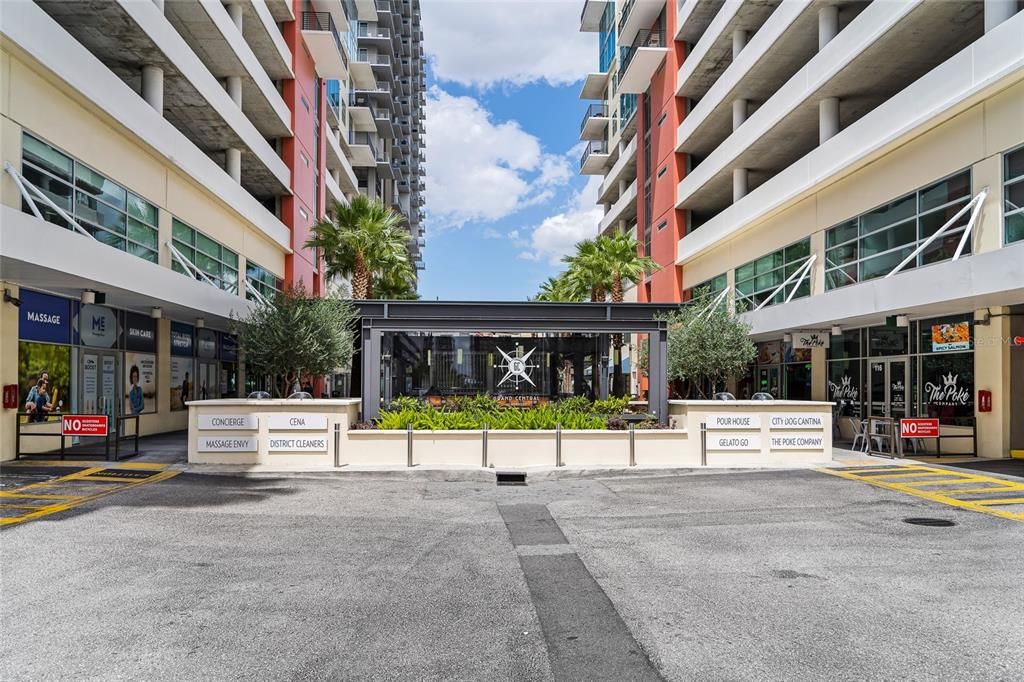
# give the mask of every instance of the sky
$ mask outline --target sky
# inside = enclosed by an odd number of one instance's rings
[[[579,176],[579,124],[586,104],[578,99],[583,75],[598,68],[597,35],[578,32],[582,0],[421,0],[424,46],[427,57],[426,154],[426,269],[420,273],[419,290],[423,300],[523,300],[536,294],[540,283],[563,268],[559,261],[579,241],[596,235],[602,211],[595,203],[600,177]]]

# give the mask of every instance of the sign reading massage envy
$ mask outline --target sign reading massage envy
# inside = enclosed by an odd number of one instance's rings
[[[204,436],[198,438],[197,445],[197,450],[201,452],[253,452],[257,451],[257,439],[251,436],[241,437],[217,436]]]

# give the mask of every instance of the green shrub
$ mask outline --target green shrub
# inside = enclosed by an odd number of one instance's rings
[[[630,401],[630,397],[612,397],[602,400],[598,400],[593,403],[591,410],[594,414],[607,415],[620,415],[626,412]]]

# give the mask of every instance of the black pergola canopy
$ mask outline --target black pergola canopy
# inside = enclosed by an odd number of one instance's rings
[[[582,333],[599,335],[600,347],[607,350],[611,334],[647,334],[649,346],[649,388],[648,397],[650,410],[663,422],[667,417],[667,387],[665,367],[667,356],[667,322],[662,318],[678,308],[677,304],[506,302],[396,301],[366,300],[354,302],[360,314],[360,359],[363,419],[378,417],[381,400],[381,382],[382,340],[384,332],[499,333]],[[607,352],[602,352],[600,395],[607,398]]]

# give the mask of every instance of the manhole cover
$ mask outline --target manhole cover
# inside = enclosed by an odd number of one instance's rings
[[[903,519],[906,524],[934,527],[951,527],[956,525],[956,523],[947,519],[924,517],[911,517]]]

